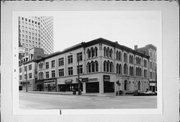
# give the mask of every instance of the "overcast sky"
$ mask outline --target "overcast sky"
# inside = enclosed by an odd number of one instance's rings
[[[54,12],[50,15],[53,15],[54,19],[54,51],[61,51],[66,48],[81,42],[86,42],[100,37],[113,41],[118,41],[119,44],[124,45],[131,48],[134,48],[134,45],[138,45],[138,47],[141,47],[146,45],[147,44],[152,44],[158,47],[160,43],[161,39],[161,15],[159,11],[62,11],[60,12]]]

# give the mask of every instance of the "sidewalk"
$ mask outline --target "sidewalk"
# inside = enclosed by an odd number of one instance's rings
[[[72,94],[74,93],[72,92],[54,92],[40,91],[28,91],[27,93],[42,94],[48,94],[61,95],[71,95],[76,96]],[[116,94],[114,93],[102,93],[104,94],[96,93],[82,93],[81,96],[116,96]],[[20,93],[26,93],[25,91],[20,91]],[[77,95],[78,95],[77,91],[76,94]]]

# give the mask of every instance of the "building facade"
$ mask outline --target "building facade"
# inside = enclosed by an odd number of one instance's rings
[[[154,45],[150,44],[148,45],[147,45],[144,47],[139,48],[136,46],[135,45],[135,50],[149,56],[149,70],[148,68],[149,73],[147,74],[149,74],[150,90],[154,92],[155,91],[157,91],[157,49]]]
[[[57,52],[49,55],[36,61],[37,65],[37,79],[35,87],[36,90],[53,91],[72,91],[73,89],[78,90],[78,73],[79,75],[79,79],[81,79],[80,88],[83,93],[102,93],[115,92],[121,90],[125,92],[132,92],[138,90],[143,92],[149,90],[149,78],[148,74],[149,64],[149,56],[122,45],[121,45],[116,42],[114,42],[101,38],[87,42],[83,42],[79,44],[69,48],[61,52]]]
[[[20,54],[21,56],[20,57],[28,56],[31,49],[35,47],[44,49],[45,54],[49,54],[53,53],[53,17],[49,16],[37,16],[39,17],[33,16],[35,17],[31,16],[33,17],[19,17],[18,24],[18,33],[19,47],[23,48],[24,52],[22,52]],[[22,51],[22,49],[20,50]]]

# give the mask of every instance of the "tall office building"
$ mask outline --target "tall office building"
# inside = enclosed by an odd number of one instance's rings
[[[18,34],[19,46],[21,51],[20,55],[21,54],[19,58],[25,57],[27,56],[28,58],[29,52],[30,50],[35,47],[36,48],[41,48],[43,49],[45,54],[48,54],[53,53],[53,17],[51,16],[32,16],[30,17],[19,17],[18,26]]]

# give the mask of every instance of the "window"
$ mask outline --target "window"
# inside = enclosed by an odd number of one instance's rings
[[[131,55],[129,55],[129,63],[133,64],[133,56]]]
[[[79,65],[78,67],[77,65],[77,75],[78,73],[81,74],[83,73],[83,65]]]
[[[152,80],[152,72],[150,72],[150,77]]]
[[[144,70],[144,77],[147,77],[147,70]]]
[[[78,61],[82,61],[82,52],[78,53],[77,54],[77,61],[80,60]]]
[[[59,58],[59,66],[65,65],[64,64],[64,58]]]
[[[32,70],[32,65],[29,65],[29,70]]]
[[[21,73],[22,72],[22,68],[19,68],[19,72]]]
[[[64,76],[64,69],[59,69],[59,76]]]
[[[32,73],[29,73],[29,78],[32,78]]]
[[[39,65],[39,69],[42,69],[43,67],[43,63],[40,63]]]
[[[49,62],[46,62],[46,69],[49,69]]]
[[[55,76],[55,70],[52,70],[51,73],[53,79]]]
[[[68,64],[73,63],[73,56],[71,55],[69,56],[68,57]]]
[[[127,55],[128,54],[124,53],[124,62],[127,62]]]
[[[128,74],[128,68],[127,64],[124,64],[124,74]]]
[[[49,72],[46,72],[46,78],[49,78]]]
[[[40,72],[39,74],[39,78],[40,80],[43,79],[43,72]]]
[[[24,71],[27,71],[27,66],[25,66],[24,69]]]
[[[20,74],[19,79],[22,80],[22,75],[21,76]]]
[[[55,60],[52,60],[51,63],[51,68],[54,68],[55,66]]]
[[[147,67],[147,60],[144,60],[144,67]]]
[[[134,74],[134,70],[132,66],[130,66],[129,71],[130,71],[130,75],[133,76]]]
[[[68,75],[73,75],[73,67],[69,67],[68,70]]]

